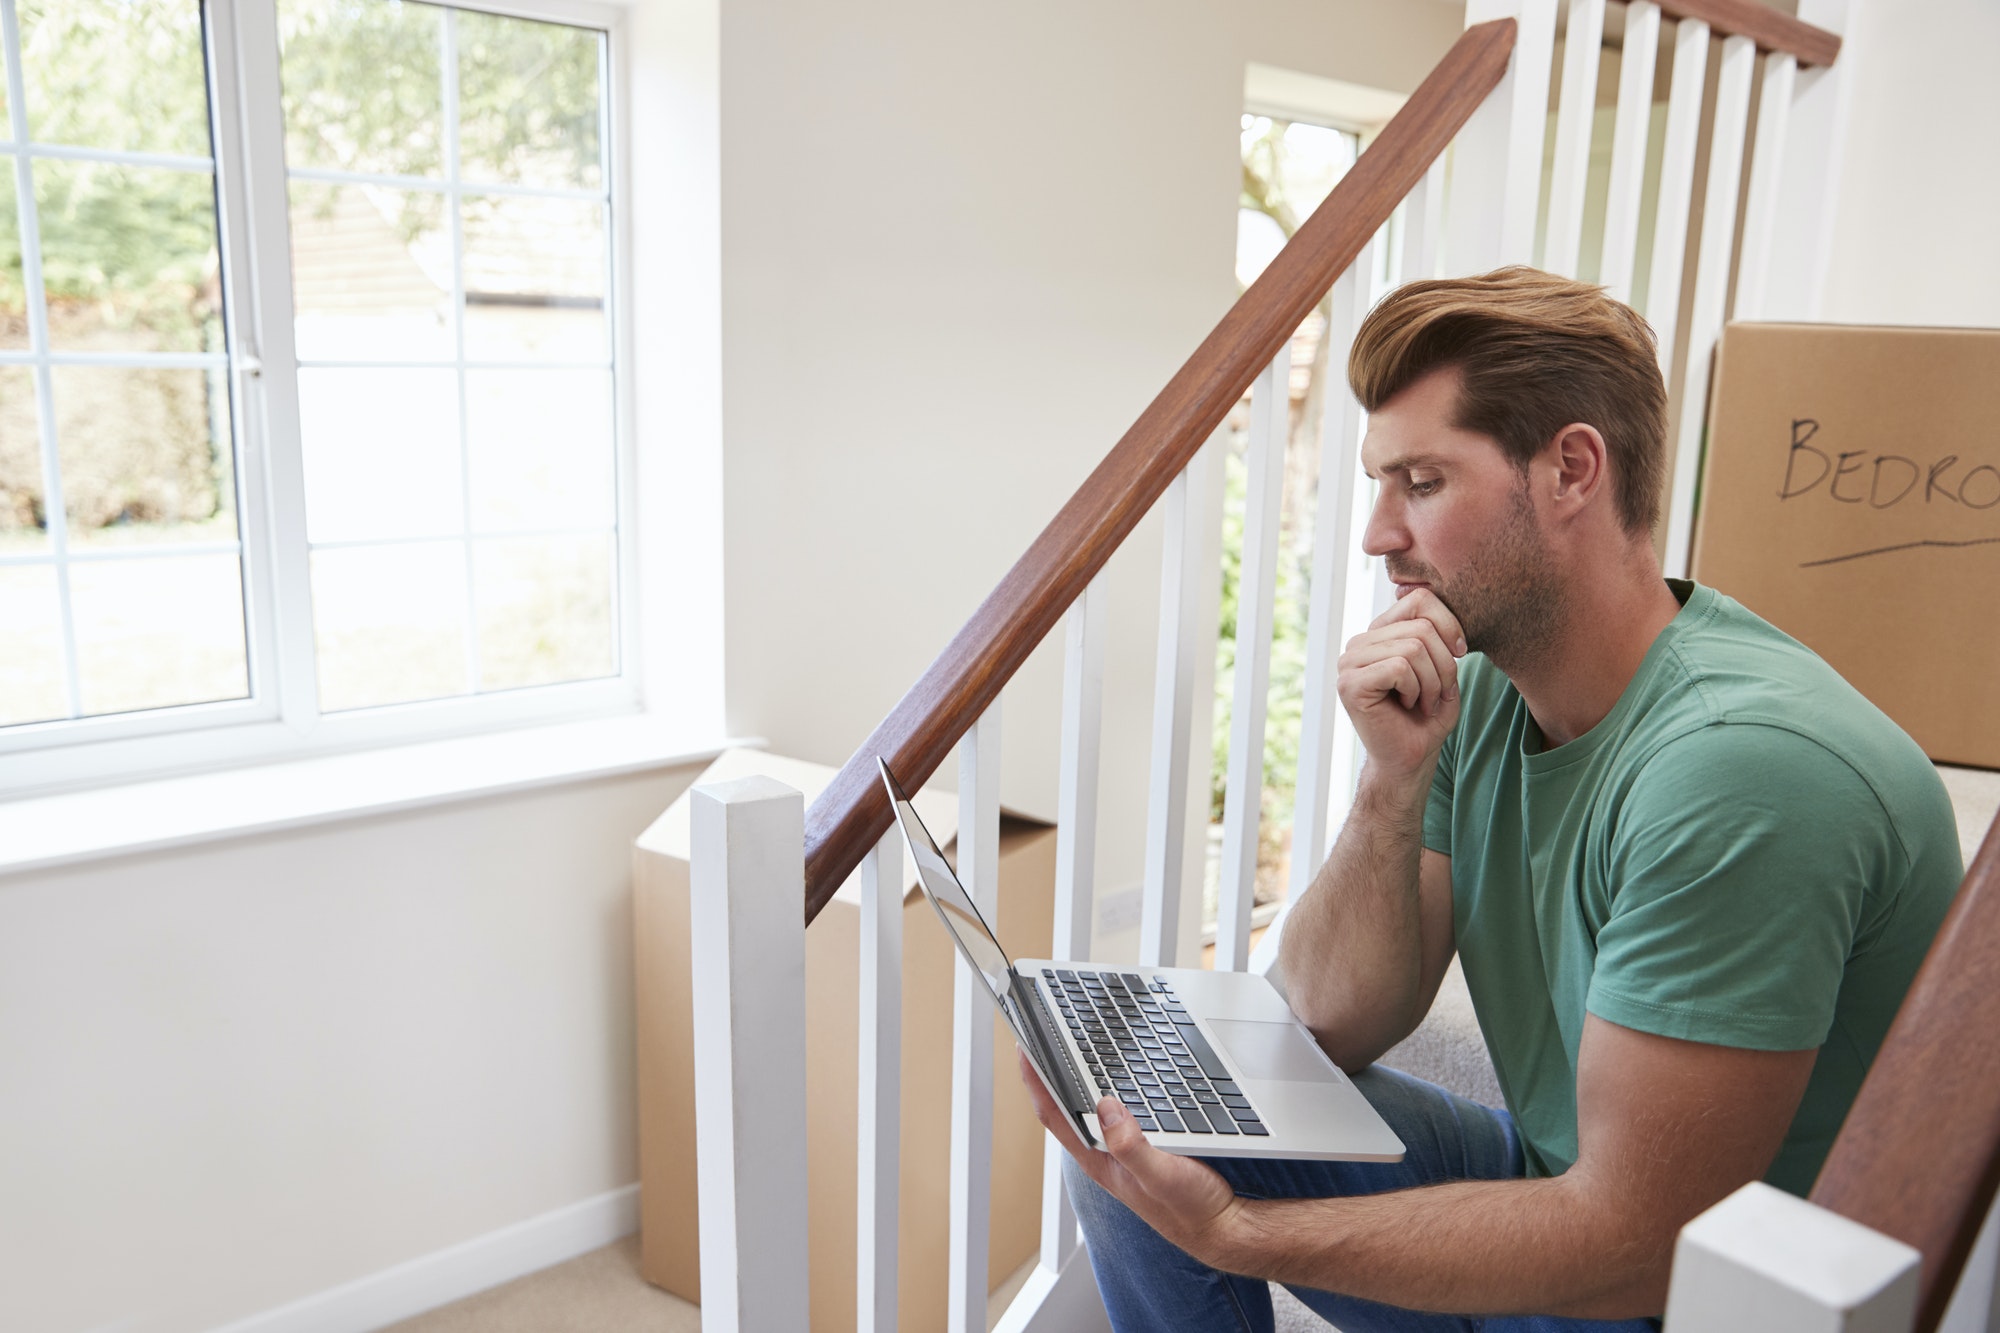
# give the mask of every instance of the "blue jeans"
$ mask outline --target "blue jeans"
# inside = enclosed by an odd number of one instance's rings
[[[1523,1155],[1510,1117],[1416,1078],[1377,1065],[1356,1076],[1353,1082],[1407,1145],[1405,1161],[1393,1164],[1208,1158],[1240,1195],[1252,1198],[1307,1198],[1370,1194],[1455,1180],[1519,1178],[1524,1172]],[[1065,1161],[1066,1179],[1087,1240],[1094,1273],[1115,1329],[1123,1331],[1222,1330],[1270,1333],[1274,1319],[1267,1282],[1222,1273],[1198,1262],[1162,1238],[1121,1203],[1086,1177],[1073,1161]],[[1473,1317],[1415,1312],[1331,1292],[1293,1286],[1290,1291],[1344,1333],[1652,1333],[1660,1324],[1650,1319],[1611,1322],[1536,1316]]]

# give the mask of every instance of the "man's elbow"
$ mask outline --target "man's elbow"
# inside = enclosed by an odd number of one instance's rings
[[[1661,1317],[1665,1306],[1673,1252],[1681,1224],[1634,1205],[1632,1199],[1584,1200],[1579,1214],[1580,1234],[1591,1239],[1571,1251],[1581,1267],[1566,1285],[1573,1296],[1546,1313],[1580,1319],[1615,1321]]]
[[[1300,1015],[1317,1043],[1330,1060],[1345,1073],[1353,1075],[1375,1063],[1414,1030],[1421,1016],[1365,1015],[1350,1013],[1327,1022]]]

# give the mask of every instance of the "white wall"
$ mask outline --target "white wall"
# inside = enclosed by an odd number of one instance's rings
[[[1250,60],[1400,91],[1412,89],[1461,31],[1461,8],[1431,0],[1039,0],[961,7],[919,0],[736,0],[723,9],[722,52],[728,704],[731,729],[807,759],[840,764],[854,751],[1231,303],[1244,64]],[[1151,520],[1112,565],[1100,884],[1113,892],[1139,879],[1158,570],[1158,524]],[[1002,800],[1033,813],[1054,813],[1060,631],[1007,691]]]
[[[686,767],[0,879],[0,1328],[28,1332],[182,1333],[246,1317],[621,1187],[636,1179],[631,1001],[630,842],[693,778]]]
[[[1991,58],[2000,48],[2000,8],[1990,0],[1857,0],[1842,60],[1852,60],[1853,86],[1824,317],[1834,322],[2000,326],[2000,169],[2000,96],[1992,77]]]
[[[810,759],[843,760],[1232,299],[1237,119],[1246,59],[1397,89],[1411,88],[1459,30],[1458,8],[1435,0],[1181,0],[959,7],[881,0],[830,6],[791,0],[637,0],[632,74],[637,434],[653,610],[667,578],[707,578],[715,557],[674,552],[703,543],[715,438],[713,320],[722,327],[731,728]],[[339,1287],[630,1185],[635,1178],[630,1021],[629,842],[693,776],[684,768],[0,878],[0,1329],[183,1333],[309,1302],[258,1328],[363,1327]],[[1135,833],[1107,858],[1136,880],[1157,572],[1156,537],[1118,569],[1106,768],[1107,826]],[[1049,660],[1011,700],[1009,799],[1044,810],[1053,802],[1055,678]],[[711,609],[657,618],[647,644],[659,669],[686,634],[713,634]]]

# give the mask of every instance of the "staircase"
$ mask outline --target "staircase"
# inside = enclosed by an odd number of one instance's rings
[[[1726,318],[1813,318],[1827,251],[1824,221],[1841,123],[1840,0],[1802,0],[1798,19],[1750,0],[1569,0],[1558,71],[1558,0],[1469,0],[1465,33],[1290,242],[1157,396],[812,806],[778,784],[754,779],[696,792],[693,866],[696,993],[722,998],[696,1015],[704,1324],[712,1330],[805,1328],[803,930],[853,872],[862,887],[857,1328],[897,1329],[896,1272],[901,851],[874,768],[880,754],[913,786],[957,761],[959,874],[983,912],[993,915],[999,810],[999,715],[1009,678],[1060,625],[1065,649],[1054,958],[1088,956],[1107,618],[1101,570],[1143,519],[1157,508],[1164,526],[1139,962],[1183,965],[1184,922],[1199,892],[1208,737],[1195,704],[1210,687],[1218,580],[1211,519],[1221,506],[1217,433],[1247,390],[1252,402],[1216,967],[1268,969],[1281,920],[1253,956],[1250,939],[1291,333],[1330,295],[1329,364],[1343,366],[1395,222],[1395,282],[1528,263],[1573,276],[1584,248],[1585,190],[1604,27],[1622,20],[1623,45],[1599,278],[1621,300],[1642,286],[1676,415],[1663,545],[1668,574],[1686,573],[1711,354]],[[2000,987],[2000,834],[1991,836],[1809,1203],[1748,1187],[1684,1232],[1668,1326],[1675,1331],[1936,1328],[1995,1187],[2000,1064],[1965,1058],[1960,1033],[1993,1030]],[[1334,664],[1350,616],[1366,621],[1387,594],[1359,551],[1361,415],[1341,385],[1328,394],[1315,528],[1293,856],[1295,894],[1329,846],[1352,786],[1355,754],[1333,692]],[[956,1333],[986,1328],[993,1021],[962,962],[954,995],[949,1327]],[[1039,1263],[999,1324],[1018,1333],[1106,1326],[1049,1143]],[[1656,56],[1670,40],[1673,57],[1657,190],[1645,192]],[[1801,1277],[1837,1251],[1847,1288]]]

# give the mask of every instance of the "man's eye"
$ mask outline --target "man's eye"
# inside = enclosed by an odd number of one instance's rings
[[[1441,479],[1433,479],[1419,482],[1413,481],[1408,486],[1409,493],[1419,496],[1427,496],[1435,493],[1441,485]]]

